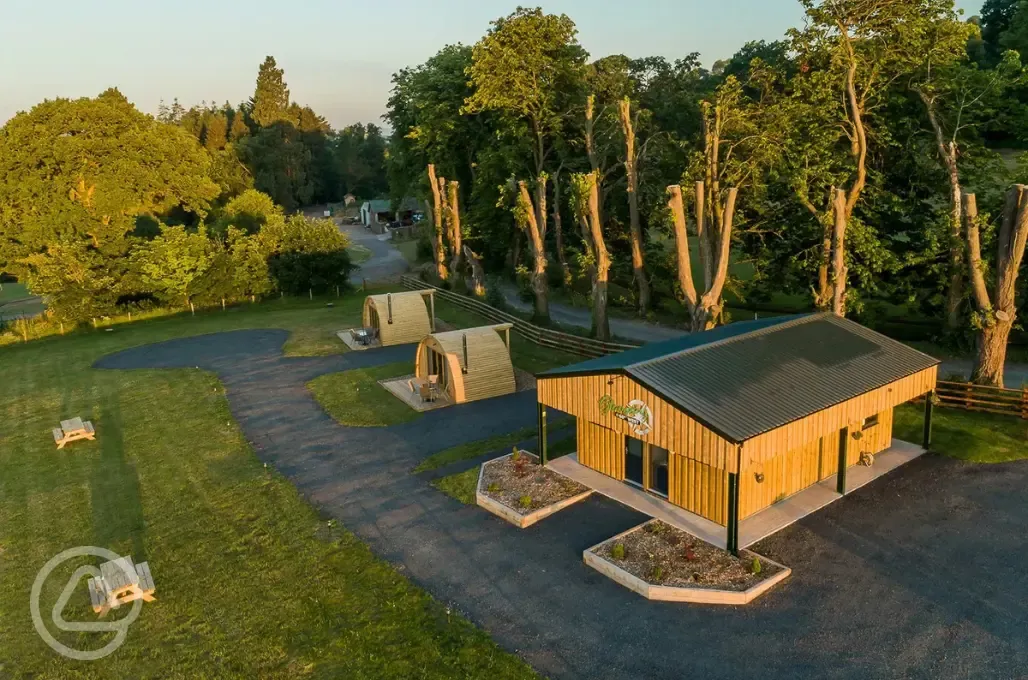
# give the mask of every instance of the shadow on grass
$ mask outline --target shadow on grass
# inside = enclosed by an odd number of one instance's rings
[[[145,560],[144,536],[146,524],[143,513],[139,479],[135,465],[126,459],[121,410],[117,394],[105,395],[101,405],[97,440],[100,446],[100,455],[92,472],[90,483],[94,545],[104,547],[124,555],[130,554],[137,563]]]

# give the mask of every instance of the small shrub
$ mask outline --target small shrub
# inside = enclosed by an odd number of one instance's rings
[[[530,495],[524,495],[519,498],[519,503],[522,508],[526,509],[530,508],[532,504],[532,499]]]
[[[611,557],[616,560],[623,560],[625,557],[625,545],[621,543],[617,543],[612,546],[611,551]]]
[[[662,579],[663,573],[662,567],[656,564],[652,569],[650,575],[650,581],[659,581]]]
[[[751,566],[750,570],[752,574],[756,575],[760,574],[762,570],[762,566],[760,561],[758,557],[754,556]]]
[[[659,521],[655,522],[652,522],[646,525],[646,531],[652,534],[657,535],[662,535],[667,531],[668,527],[663,523]]]
[[[499,484],[495,482],[492,482],[487,485],[487,491],[491,493],[497,493],[501,490]]]
[[[696,557],[693,547],[691,545],[687,545],[685,549],[685,559],[688,561],[695,561]]]
[[[518,463],[521,459],[521,452],[517,447],[513,447],[512,452],[511,459],[513,463]]]

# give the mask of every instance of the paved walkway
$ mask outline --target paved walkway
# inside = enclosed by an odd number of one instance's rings
[[[364,262],[351,276],[351,281],[359,283],[360,279],[378,282],[394,279],[406,273],[408,269],[408,263],[402,254],[389,242],[387,234],[377,235],[372,233],[362,225],[346,225],[340,224],[338,229],[350,237],[354,244],[367,247],[372,253],[371,258]]]
[[[243,331],[184,339],[128,350],[102,359],[96,366],[109,369],[197,367],[215,371],[225,384],[232,412],[260,458],[290,478],[300,491],[437,598],[454,606],[549,678],[617,679],[746,678],[1012,678],[1028,670],[1028,586],[1022,557],[1028,548],[1027,463],[971,466],[932,456],[923,457],[754,546],[755,550],[794,568],[792,578],[745,609],[649,602],[584,566],[581,551],[646,519],[642,515],[595,495],[522,532],[478,508],[461,505],[409,472],[424,456],[454,445],[535,423],[533,391],[427,413],[416,422],[387,428],[350,428],[337,425],[315,402],[303,385],[319,374],[408,359],[409,346],[317,358],[283,358],[279,349],[288,336],[284,331]]]

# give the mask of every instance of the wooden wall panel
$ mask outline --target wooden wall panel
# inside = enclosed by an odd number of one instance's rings
[[[580,463],[620,481],[624,481],[624,452],[625,448],[624,436],[619,433],[579,418],[577,425],[577,436],[578,458]]]
[[[616,375],[598,375],[561,378],[540,378],[537,383],[539,402],[622,434],[629,435],[666,449],[670,452],[722,470],[735,471],[738,457],[738,446],[727,441],[626,376]],[[617,405],[623,406],[634,400],[643,401],[650,409],[653,416],[650,433],[641,435],[633,431],[634,426],[610,413],[601,414],[600,400],[608,394]]]
[[[856,427],[867,417],[876,413],[882,413],[934,389],[937,378],[937,367],[933,367],[877,389],[748,440],[742,446],[743,470],[749,465],[769,459],[784,451],[791,451],[848,426]]]
[[[725,471],[682,456],[672,455],[669,458],[669,501],[688,510],[723,526],[727,525],[727,482],[728,476]]]

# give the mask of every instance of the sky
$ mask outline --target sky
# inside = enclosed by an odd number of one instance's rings
[[[258,66],[267,54],[274,55],[284,72],[293,100],[311,107],[337,128],[359,121],[381,123],[394,71],[424,62],[444,45],[459,42],[472,45],[488,30],[490,21],[515,10],[518,0],[91,0],[0,0],[0,123],[46,98],[93,96],[114,85],[142,110],[154,114],[161,99],[170,103],[176,96],[185,107],[205,101],[238,103],[252,95]],[[780,38],[786,29],[803,22],[799,1],[795,0],[551,0],[541,4],[547,12],[568,14],[578,25],[580,42],[594,58],[619,53],[634,57],[661,55],[671,60],[698,51],[705,66],[728,57],[749,40]],[[979,12],[982,0],[956,0],[967,16]]]

